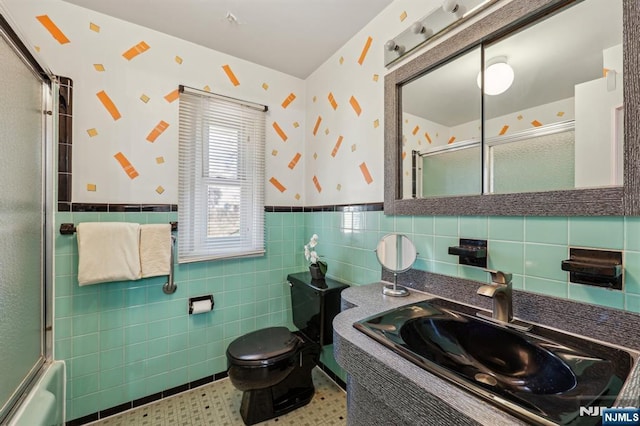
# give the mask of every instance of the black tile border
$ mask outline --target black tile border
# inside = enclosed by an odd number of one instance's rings
[[[58,201],[58,212],[123,212],[127,213],[132,212],[178,212],[178,206],[174,204],[117,204],[97,203],[93,204],[89,203],[73,203],[65,201]],[[337,212],[362,212],[383,211],[383,203],[367,203],[365,204],[335,205],[313,206],[302,207],[298,206],[265,206],[264,211],[268,213],[282,213]],[[71,173],[58,173],[59,179],[62,176],[69,181],[67,185],[69,198],[71,194]]]
[[[131,409],[138,407],[203,386],[228,377],[227,371],[224,371],[178,386],[141,398],[131,401],[72,420],[65,423],[66,426],[79,426],[83,425],[110,417]],[[318,367],[324,372],[340,387],[346,391],[346,386],[345,382],[326,366],[322,363],[318,362]]]

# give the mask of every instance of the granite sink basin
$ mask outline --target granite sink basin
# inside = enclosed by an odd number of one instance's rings
[[[581,407],[599,406],[612,406],[635,361],[635,353],[580,337],[535,325],[527,331],[506,326],[477,316],[478,309],[441,299],[434,299],[405,306],[356,322],[354,327],[425,369],[464,388],[494,404],[531,423],[542,424],[597,424],[598,418],[581,416]]]

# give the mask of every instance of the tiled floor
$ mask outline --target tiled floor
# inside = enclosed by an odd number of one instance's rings
[[[239,413],[239,409],[242,393],[234,388],[230,381],[226,378],[157,402],[122,413],[90,424],[104,426],[197,426],[204,425],[227,426],[244,425]],[[346,393],[316,367],[313,371],[313,378],[316,390],[312,401],[306,406],[280,417],[259,424],[261,425],[287,425],[296,426],[329,425],[346,425]]]

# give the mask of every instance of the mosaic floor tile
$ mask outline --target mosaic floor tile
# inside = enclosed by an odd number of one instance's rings
[[[107,426],[199,426],[204,425],[227,426],[244,426],[239,410],[242,393],[234,388],[230,381],[226,378],[174,396],[92,423],[90,425]],[[312,401],[306,406],[285,415],[259,424],[265,426],[295,426],[346,425],[346,393],[322,372],[318,367],[313,372],[313,378],[316,389]]]

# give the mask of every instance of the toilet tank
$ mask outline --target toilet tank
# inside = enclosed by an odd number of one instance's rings
[[[286,276],[290,286],[293,320],[296,326],[307,338],[324,346],[333,343],[333,335],[332,322],[334,318],[340,311],[340,292],[349,286],[345,283],[329,278],[322,280],[312,280],[309,271]]]

